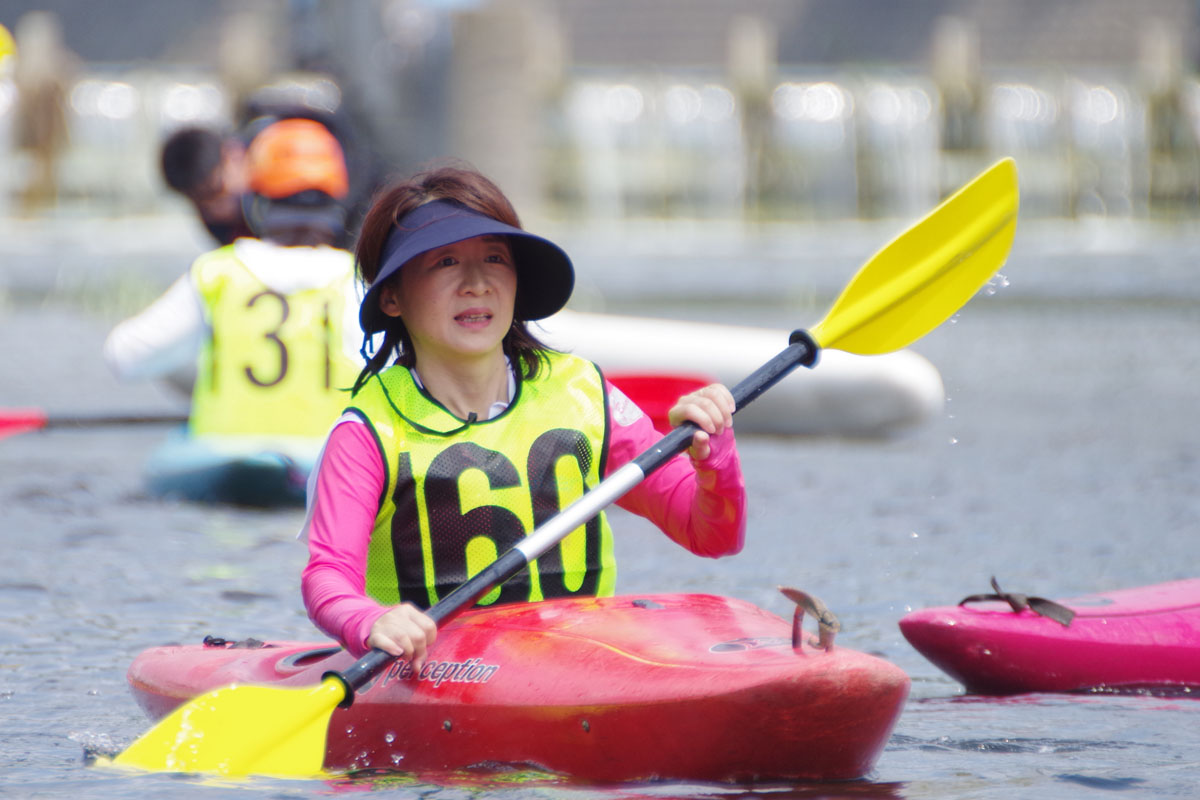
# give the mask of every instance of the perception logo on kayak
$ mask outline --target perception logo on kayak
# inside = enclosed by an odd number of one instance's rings
[[[764,648],[785,647],[791,648],[792,642],[791,638],[773,637],[746,637],[715,644],[710,647],[710,653],[740,652],[748,650]]]
[[[461,662],[429,660],[425,663],[419,673],[415,673],[408,660],[397,660],[389,669],[382,680],[384,685],[394,680],[406,680],[413,679],[432,682],[436,688],[445,682],[456,683],[487,683],[500,668],[499,665],[482,664],[479,658],[470,658]]]

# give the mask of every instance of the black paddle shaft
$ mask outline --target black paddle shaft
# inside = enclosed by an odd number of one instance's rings
[[[789,336],[789,346],[734,387],[731,392],[735,401],[735,413],[750,403],[801,365],[811,367],[815,365],[820,348],[806,330],[796,330]],[[666,435],[651,448],[636,457],[633,461],[648,475],[688,448],[698,427],[694,423],[685,422]]]
[[[189,418],[187,412],[167,412],[163,413],[152,412],[146,413],[80,415],[53,415],[47,417],[42,427],[47,428],[90,427],[109,426],[113,427],[134,425],[177,424],[187,422]]]
[[[459,586],[428,610],[427,614],[440,626],[459,612],[469,607],[490,590],[519,573],[540,553],[526,553],[519,544],[508,550],[489,565]],[[820,347],[806,330],[796,330],[789,336],[789,346],[730,390],[735,400],[735,413],[781,380],[799,366],[815,366]],[[621,469],[636,467],[637,478],[629,485],[616,489],[617,497],[690,446],[698,426],[685,421]],[[340,706],[348,707],[353,703],[355,692],[396,658],[377,648],[370,651],[343,672],[327,672],[325,676],[337,678],[346,688],[346,695]],[[563,535],[594,517],[604,506],[593,502],[594,507],[584,511],[587,517],[571,517],[569,524],[561,525]],[[539,529],[546,528],[560,518],[567,519],[569,511],[590,499],[585,495]],[[608,481],[617,477],[616,472],[592,491],[599,491]]]

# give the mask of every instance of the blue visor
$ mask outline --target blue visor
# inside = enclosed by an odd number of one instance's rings
[[[365,296],[360,309],[360,326],[369,335],[386,329],[390,318],[379,309],[379,289],[411,259],[420,254],[464,240],[485,235],[504,235],[509,237],[517,273],[517,286],[514,317],[523,321],[543,319],[563,309],[573,291],[574,273],[572,263],[564,251],[550,241],[499,221],[452,200],[436,200],[416,208],[403,217],[391,231],[383,247],[380,270]]]

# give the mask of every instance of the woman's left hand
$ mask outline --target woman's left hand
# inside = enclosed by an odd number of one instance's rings
[[[699,427],[693,438],[689,453],[694,460],[701,461],[709,457],[710,451],[709,437],[719,435],[732,425],[732,418],[737,406],[731,393],[723,384],[715,383],[681,397],[668,413],[668,420],[673,428],[686,421],[691,421]]]

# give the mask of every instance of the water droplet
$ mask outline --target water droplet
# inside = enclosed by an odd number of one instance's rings
[[[389,731],[385,735],[385,741],[390,744],[394,742],[396,737],[394,733]]]
[[[988,295],[995,295],[998,290],[1009,286],[1009,279],[1004,275],[997,272],[987,284],[984,291]]]
[[[958,441],[957,437],[950,437],[948,443],[952,445],[957,445]]]
[[[399,765],[403,759],[403,755],[394,752],[391,756],[391,760],[394,765]]]

